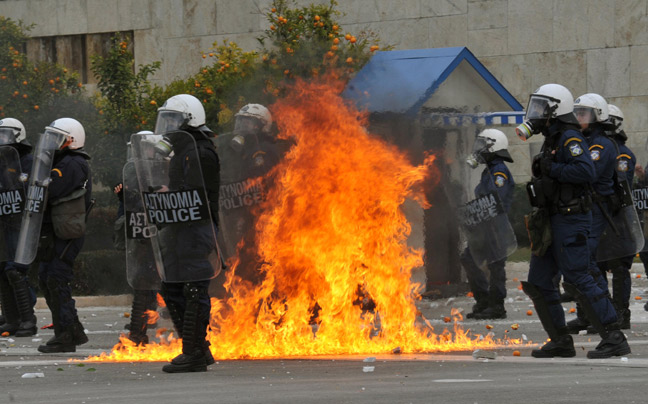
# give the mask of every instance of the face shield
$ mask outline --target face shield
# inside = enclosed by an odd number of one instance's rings
[[[258,133],[261,129],[261,123],[259,119],[253,117],[247,116],[237,116],[235,122],[234,133],[244,135],[249,134],[253,134]]]
[[[17,130],[13,128],[7,127],[1,127],[0,130],[0,145],[4,145],[15,144],[16,140]]]
[[[546,120],[550,118],[552,113],[553,108],[549,99],[540,96],[532,95],[529,100],[529,103],[526,110],[526,120],[534,120],[539,119]]]
[[[176,111],[164,110],[158,112],[156,124],[154,132],[156,134],[164,134],[170,132],[177,131],[184,128],[188,120],[184,113]]]
[[[596,118],[595,116],[594,109],[590,107],[580,106],[574,106],[574,114],[580,124],[590,124],[596,122]]]
[[[42,137],[41,141],[42,145],[41,147],[48,150],[60,150],[66,147],[71,143],[72,139],[70,136],[54,128],[46,127],[45,132],[41,135]]]
[[[480,164],[485,164],[486,160],[483,155],[483,154],[488,152],[488,150],[495,142],[495,140],[480,136],[475,139],[473,146],[472,154],[466,159],[467,164],[472,168],[476,168]]]

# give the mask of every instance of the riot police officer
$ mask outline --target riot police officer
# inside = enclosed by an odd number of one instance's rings
[[[211,303],[208,292],[209,282],[221,271],[221,262],[216,243],[216,226],[218,214],[219,170],[219,159],[211,139],[215,135],[205,124],[205,111],[200,101],[187,93],[170,97],[158,110],[155,134],[164,136],[158,144],[158,152],[173,153],[166,169],[159,165],[159,161],[145,159],[142,153],[142,137],[134,135],[130,140],[133,144],[138,178],[141,185],[148,184],[149,189],[141,189],[149,223],[156,226],[157,230],[152,239],[159,245],[162,262],[158,264],[163,268],[161,291],[175,327],[182,340],[182,353],[162,368],[169,373],[207,371],[207,366],[214,363],[206,336],[210,318]],[[153,164],[153,172],[144,165],[147,161]],[[152,178],[145,178],[148,173]]]
[[[32,148],[26,138],[26,132],[22,123],[14,118],[5,118],[0,121],[0,163],[1,177],[0,182],[2,198],[1,207],[0,226],[2,233],[3,243],[0,247],[0,298],[4,315],[4,320],[0,326],[0,333],[6,333],[20,337],[32,336],[37,332],[36,323],[33,307],[35,303],[35,295],[28,283],[26,268],[19,268],[13,262],[19,232],[25,192],[24,185],[32,165],[33,157],[31,152]]]
[[[567,329],[559,292],[552,280],[559,271],[565,279],[564,288],[582,304],[591,323],[598,328],[603,339],[594,350],[587,353],[587,358],[603,358],[630,353],[630,348],[623,333],[619,330],[615,311],[605,291],[599,287],[589,270],[590,256],[588,246],[588,237],[591,226],[591,198],[588,191],[589,185],[595,181],[596,174],[591,155],[587,153],[588,145],[579,130],[579,124],[573,113],[574,105],[573,97],[566,87],[556,84],[547,84],[538,88],[530,97],[526,113],[526,121],[516,129],[519,136],[525,140],[534,133],[542,133],[544,137],[541,154],[534,159],[532,180],[527,187],[534,212],[526,218],[532,242],[533,252],[527,282],[522,282],[523,290],[532,300],[539,318],[551,340],[538,349],[532,351],[532,356],[541,358],[552,357],[572,357],[576,354],[572,338]]]
[[[508,168],[504,162],[514,162],[508,151],[508,141],[504,133],[496,129],[486,129],[478,135],[473,149],[473,153],[467,161],[472,168],[477,168],[478,164],[486,165],[481,175],[481,179],[474,192],[476,197],[496,192],[503,205],[505,212],[509,212],[513,199],[514,181]],[[485,319],[493,319],[506,318],[506,311],[504,307],[504,300],[506,296],[506,279],[505,266],[506,258],[488,264],[488,269],[490,273],[490,282],[474,260],[468,247],[461,256],[461,262],[465,270],[474,297],[476,301],[471,313],[466,314],[466,318]]]
[[[595,168],[596,178],[592,186],[593,190],[592,225],[588,239],[588,244],[590,256],[589,271],[594,277],[600,288],[607,293],[608,288],[606,276],[602,273],[596,262],[596,253],[601,235],[610,222],[614,201],[614,180],[617,151],[613,142],[605,133],[604,126],[609,116],[607,103],[604,98],[597,94],[587,93],[577,98],[574,103],[574,112],[581,126],[583,134],[588,142],[590,154]],[[580,306],[577,304],[577,318],[572,320],[567,323],[570,333],[576,334],[581,330],[587,329],[589,323]]]
[[[46,127],[37,146],[29,186],[26,211],[30,211],[32,216],[24,215],[21,230],[21,238],[29,239],[33,238],[33,232],[40,236],[38,251],[40,263],[38,272],[39,284],[51,313],[55,336],[37,348],[44,353],[75,352],[76,346],[87,342],[88,338],[78,317],[71,291],[71,283],[73,279],[73,264],[83,245],[84,239],[86,214],[91,205],[91,194],[92,190],[91,171],[88,162],[90,156],[84,151],[85,131],[81,123],[71,118],[59,118]],[[23,246],[19,243],[21,254],[21,264],[25,265],[34,260],[35,252],[30,251],[29,242]],[[42,226],[33,224],[31,219],[41,216]],[[44,211],[39,205],[45,203]]]
[[[630,329],[630,325],[631,313],[629,308],[629,304],[631,291],[631,280],[630,271],[634,258],[634,254],[623,257],[598,263],[604,277],[607,270],[612,273],[612,300],[620,320],[620,329]],[[616,105],[608,104],[609,116],[609,127],[606,131],[606,135],[612,139],[617,146],[618,150],[615,167],[616,171],[616,182],[624,181],[629,191],[634,180],[634,172],[636,164],[636,157],[626,144],[628,137],[622,127],[624,116],[621,110]]]

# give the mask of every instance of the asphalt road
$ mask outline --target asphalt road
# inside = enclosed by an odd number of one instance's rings
[[[284,403],[555,403],[648,403],[646,384],[648,365],[648,314],[642,307],[648,299],[648,282],[641,266],[635,265],[633,272],[632,329],[626,331],[633,353],[626,357],[601,360],[587,360],[584,354],[600,340],[596,335],[575,335],[577,357],[567,359],[535,359],[529,355],[535,344],[516,349],[522,354],[514,357],[511,348],[495,349],[496,359],[474,359],[471,352],[456,352],[444,354],[390,355],[377,356],[372,363],[363,362],[367,356],[289,358],[272,360],[253,360],[217,361],[206,373],[166,374],[161,371],[162,362],[115,363],[90,363],[79,361],[88,356],[110,351],[127,321],[122,315],[131,309],[127,306],[88,306],[79,308],[79,313],[91,340],[72,355],[47,355],[38,353],[35,348],[53,335],[52,330],[42,330],[34,338],[0,338],[0,403]],[[524,279],[526,272],[525,264],[508,265],[508,319],[493,321],[464,321],[462,325],[479,333],[493,332],[496,337],[508,336],[539,343],[546,339],[537,317],[525,314],[532,306],[513,278]],[[466,296],[447,299],[420,301],[417,308],[437,327],[444,327],[443,317],[449,315],[452,307],[469,311],[473,301]],[[40,326],[50,322],[48,309],[37,309]],[[169,320],[162,319],[160,326],[171,326]],[[93,299],[84,299],[84,305],[92,304]],[[513,323],[519,324],[517,331],[510,328]],[[365,372],[367,366],[373,366],[373,371]],[[565,303],[566,311],[574,305]],[[634,295],[644,299],[635,301]]]

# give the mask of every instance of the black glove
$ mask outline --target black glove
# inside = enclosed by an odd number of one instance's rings
[[[547,157],[543,157],[540,161],[540,163],[541,173],[545,176],[549,177],[550,175],[551,170],[553,161],[551,158]]]

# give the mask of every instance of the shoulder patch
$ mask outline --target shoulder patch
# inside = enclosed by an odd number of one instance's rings
[[[617,171],[622,172],[627,172],[628,170],[628,162],[627,160],[619,159],[617,162]]]
[[[494,174],[494,182],[497,187],[502,187],[506,184],[507,178],[505,174],[500,172]]]
[[[564,143],[563,146],[567,146],[570,142],[574,141],[581,142],[582,140],[582,139],[575,137],[570,137],[572,138],[568,138]]]
[[[600,158],[600,150],[596,149],[590,149],[590,155],[593,161],[598,161]]]
[[[580,155],[583,154],[583,149],[579,143],[580,142],[571,142],[568,146],[571,155],[575,157]]]

